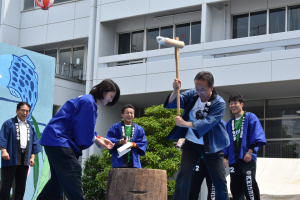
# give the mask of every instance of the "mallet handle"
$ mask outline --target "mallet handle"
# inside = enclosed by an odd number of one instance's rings
[[[179,48],[177,47],[175,47],[175,53],[176,69],[176,78],[179,79]],[[180,91],[181,90],[177,89],[177,96],[176,94],[177,102],[177,116],[180,116]],[[179,37],[175,37],[175,40],[179,41]]]

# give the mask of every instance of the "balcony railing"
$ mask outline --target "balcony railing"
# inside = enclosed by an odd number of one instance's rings
[[[79,80],[83,80],[83,63],[77,65],[75,64],[67,63],[69,64],[59,64],[59,70],[57,74],[62,76],[65,77],[70,78],[74,78]]]
[[[264,147],[265,153],[265,157],[280,158],[300,158],[300,141],[298,140],[286,140],[282,141],[268,141],[267,145]],[[259,156],[261,156],[262,152],[261,151]]]

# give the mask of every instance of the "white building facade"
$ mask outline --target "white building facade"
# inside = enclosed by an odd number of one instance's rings
[[[193,78],[200,71],[209,71],[214,74],[216,91],[227,101],[229,93],[240,92],[246,98],[245,110],[256,114],[264,127],[268,144],[260,150],[260,156],[280,158],[300,158],[300,89],[300,16],[300,0],[189,0],[185,1],[169,0],[55,0],[55,4],[46,12],[35,5],[35,0],[0,0],[0,42],[6,43],[42,53],[56,58],[56,73],[54,95],[54,112],[67,100],[88,92],[95,85],[107,78],[113,79],[121,88],[121,97],[119,103],[111,108],[99,107],[99,115],[96,127],[98,134],[105,136],[110,126],[120,120],[121,107],[126,103],[132,103],[137,109],[137,116],[142,115],[143,108],[163,103],[172,90],[172,84],[175,74],[174,48],[168,48],[158,45],[155,40],[155,36],[178,37],[187,44],[180,52],[180,78],[182,82],[182,90],[194,88]],[[95,146],[85,152],[82,160],[99,151]],[[230,118],[229,106],[226,107],[225,122]]]

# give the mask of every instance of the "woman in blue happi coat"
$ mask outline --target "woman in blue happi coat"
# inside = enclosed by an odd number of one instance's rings
[[[46,153],[48,157],[51,171],[51,178],[47,183],[37,198],[39,200],[60,200],[64,192],[69,200],[84,200],[83,195],[81,177],[81,166],[77,159],[82,155],[81,151],[88,148],[94,143],[100,148],[106,148],[111,149],[114,144],[108,139],[98,136],[94,130],[98,113],[97,109],[99,105],[108,106],[112,106],[117,103],[120,95],[120,91],[118,85],[113,81],[109,79],[105,79],[99,84],[93,87],[89,94],[77,97],[66,102],[59,111],[50,121],[46,127],[41,137],[40,144],[44,146]]]

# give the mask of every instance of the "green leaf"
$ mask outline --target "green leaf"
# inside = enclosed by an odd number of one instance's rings
[[[40,193],[44,187],[47,182],[48,182],[49,178],[49,164],[48,159],[46,153],[43,161],[43,166],[40,179],[38,190],[37,194],[35,198],[36,200],[36,198]]]
[[[35,163],[33,167],[33,173],[34,191],[33,193],[34,195],[37,188],[37,184],[39,179],[39,154],[36,154],[35,157],[34,161]],[[39,141],[41,137],[41,136],[37,122],[33,116],[32,115],[32,120],[37,134]]]
[[[37,188],[37,185],[39,177],[39,154],[36,154],[35,157],[34,163],[35,161],[35,163],[33,167],[33,172],[34,174],[33,173],[34,188],[34,194]]]
[[[174,194],[175,184],[175,180],[172,180],[174,177],[180,166],[181,152],[174,145],[173,141],[167,140],[165,139],[175,125],[175,118],[177,114],[176,109],[165,109],[162,104],[158,106],[153,106],[145,109],[145,116],[134,119],[134,122],[144,128],[147,141],[147,150],[145,156],[140,156],[141,163],[143,168],[152,169],[159,169],[166,170],[168,181],[168,195],[171,196]],[[107,183],[108,174],[111,167],[111,156],[108,150],[103,150],[101,155],[93,155],[88,159],[86,161],[82,179],[83,185],[83,190],[85,195],[85,199],[89,200],[96,199],[104,200]],[[93,186],[97,184],[97,188]]]

